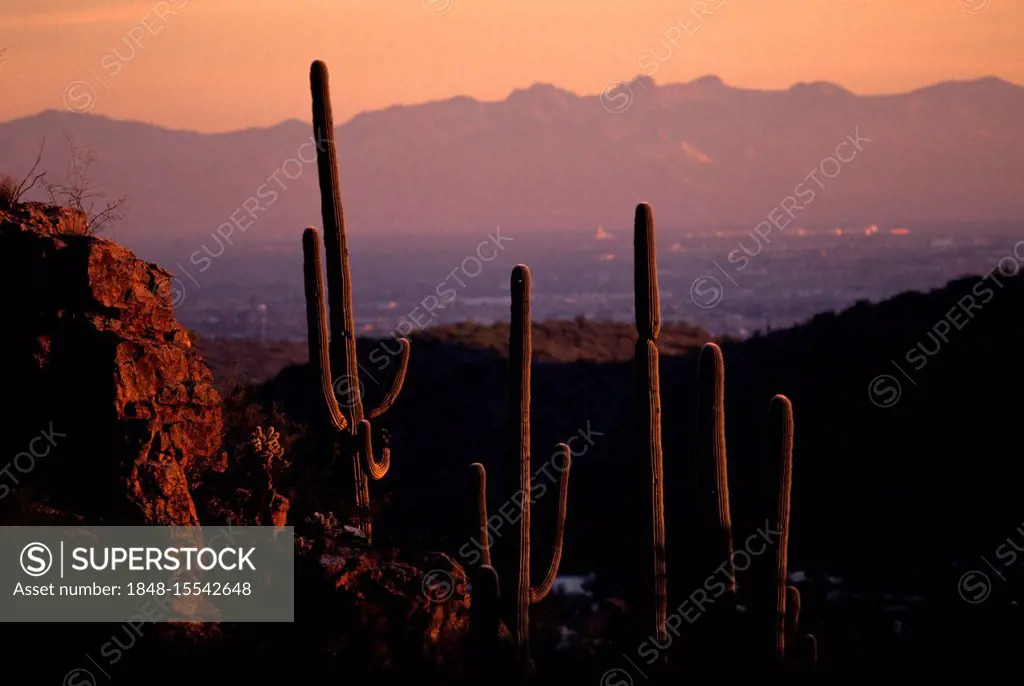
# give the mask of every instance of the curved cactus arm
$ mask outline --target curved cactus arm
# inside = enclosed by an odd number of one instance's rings
[[[393,378],[391,386],[381,400],[379,405],[368,413],[368,418],[373,419],[379,417],[389,410],[397,399],[403,387],[410,357],[411,343],[408,338],[400,338],[401,349],[399,360],[398,368]]]
[[[472,463],[470,467],[471,510],[470,516],[472,520],[470,524],[473,534],[477,537],[481,552],[481,566],[486,567],[491,567],[491,558],[486,495],[487,491],[486,470],[482,463]]]
[[[344,431],[349,425],[337,401],[332,381],[322,267],[321,261],[319,233],[314,227],[305,229],[303,236],[304,281],[307,316],[309,358],[320,381],[321,389],[331,423],[339,431]]]
[[[541,584],[530,589],[530,603],[537,603],[549,594],[552,589],[558,573],[563,547],[565,522],[567,511],[567,502],[569,475],[571,463],[571,454],[569,446],[561,442],[558,446],[558,452],[561,456],[564,466],[561,471],[556,528],[551,562],[547,572]]]
[[[369,421],[364,419],[358,423],[358,438],[361,451],[365,458],[370,476],[375,480],[380,480],[386,475],[390,467],[390,450],[384,447],[381,452],[381,458],[378,462],[374,456],[372,447],[371,426]]]

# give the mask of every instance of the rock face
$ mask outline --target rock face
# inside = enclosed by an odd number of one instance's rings
[[[0,498],[31,493],[34,499],[84,516],[89,523],[185,525],[198,524],[189,484],[219,453],[222,421],[220,403],[211,375],[193,347],[188,334],[174,319],[172,305],[173,280],[165,270],[136,258],[130,251],[105,239],[66,233],[81,225],[81,217],[68,210],[30,203],[0,213],[0,287],[6,306],[0,373],[7,397],[15,399],[0,436],[0,463],[17,456],[0,476]]]

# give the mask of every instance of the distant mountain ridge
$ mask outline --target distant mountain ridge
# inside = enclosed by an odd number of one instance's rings
[[[799,83],[786,90],[739,89],[709,75],[687,83],[659,85],[645,76],[586,97],[540,82],[493,103],[462,97],[361,113],[338,127],[343,190],[353,234],[488,231],[499,225],[511,232],[580,230],[591,236],[599,223],[613,233],[629,224],[635,202],[652,202],[660,225],[668,232],[756,226],[769,219],[781,227],[779,204],[802,184],[816,191],[813,200],[790,212],[790,226],[870,225],[911,226],[937,222],[1010,222],[1024,217],[1024,197],[1017,181],[1024,176],[1024,88],[996,78],[943,83],[898,95],[857,95],[829,82]],[[0,124],[0,173],[22,174],[31,164],[42,136],[48,136],[44,166],[59,176],[66,166],[65,134],[97,153],[96,178],[112,196],[128,195],[131,208],[117,239],[130,245],[166,238],[193,240],[216,252],[218,226],[231,243],[252,235],[275,239],[295,237],[303,226],[320,224],[310,125],[293,119],[272,127],[224,133],[188,132],[87,114],[49,111]],[[336,82],[333,98],[344,99],[344,83]],[[859,148],[836,148],[845,140],[860,140]]]

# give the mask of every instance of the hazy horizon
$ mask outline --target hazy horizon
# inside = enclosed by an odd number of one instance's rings
[[[716,74],[706,74],[687,81],[662,82],[655,78],[651,78],[656,86],[682,86],[706,79],[720,79],[725,87],[735,90],[784,93],[798,86],[810,83],[833,85],[859,97],[881,97],[907,95],[945,84],[978,82],[990,79],[998,79],[1017,87],[1024,88],[1024,82],[1017,83],[993,74],[984,75],[973,78],[943,80],[902,91],[878,93],[865,93],[852,90],[839,83],[824,81],[800,81],[778,88],[758,88],[738,86],[727,82]],[[476,98],[464,93],[431,100],[411,102],[400,102],[376,108],[356,112],[346,119],[335,118],[335,126],[342,126],[362,115],[378,113],[394,108],[413,107],[467,98],[482,104],[495,104],[504,102],[517,91],[521,92],[536,86],[550,86],[581,98],[601,96],[605,91],[591,93],[574,91],[554,83],[538,81],[523,87],[515,88],[504,95],[493,99]],[[208,131],[138,119],[125,119],[93,111],[81,113],[120,122],[144,124],[174,132],[222,134],[274,128],[291,123],[310,124],[311,116],[297,115],[271,123],[226,130],[212,130]],[[0,118],[0,125],[51,113],[76,112],[65,107],[51,107],[10,118]],[[639,73],[632,79],[615,82],[616,86],[633,83],[636,79],[649,78]]]
[[[489,103],[536,83],[548,83],[581,95],[595,94],[638,75],[652,76],[659,84],[688,82],[710,73],[736,88],[783,90],[797,83],[828,81],[860,95],[903,93],[947,81],[994,77],[1024,85],[1024,62],[1015,57],[1017,29],[1024,24],[1024,5],[988,0],[908,0],[897,5],[879,0],[812,2],[781,0],[770,5],[751,5],[732,0],[652,1],[627,5],[606,0],[569,0],[557,6],[536,0],[477,3],[466,0],[416,0],[370,4],[360,0],[307,0],[282,6],[263,0],[239,3],[228,0],[163,0],[117,3],[57,0],[42,7],[30,0],[8,0],[0,12],[0,97],[0,122],[55,109],[86,111],[120,120],[143,121],[169,128],[213,132],[266,127],[308,116],[308,87],[300,75],[314,58],[332,65],[336,92],[335,115],[339,124],[362,112],[465,95]],[[310,15],[326,30],[310,31]]]

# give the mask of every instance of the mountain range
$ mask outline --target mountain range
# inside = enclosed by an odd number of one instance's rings
[[[483,102],[465,96],[362,113],[337,127],[344,198],[353,235],[492,231],[497,225],[515,232],[626,229],[637,201],[652,202],[663,231],[750,230],[770,218],[777,227],[908,226],[916,229],[938,224],[1008,223],[1024,217],[1024,197],[1018,186],[1024,170],[1024,88],[996,78],[943,83],[899,95],[857,95],[831,83],[802,83],[777,91],[734,88],[709,75],[688,83],[660,85],[643,76],[596,95],[581,96],[545,83],[514,91],[501,102]],[[53,110],[0,124],[0,173],[24,174],[46,137],[42,166],[59,179],[68,162],[65,136],[96,153],[95,181],[109,196],[129,198],[129,213],[114,237],[131,246],[162,239],[206,241],[216,230],[237,240],[295,238],[302,227],[321,223],[310,124],[292,119],[272,127],[224,133],[190,132],[94,115]],[[239,100],[239,107],[259,107],[259,93]],[[344,83],[334,83],[334,99],[344,99]]]

